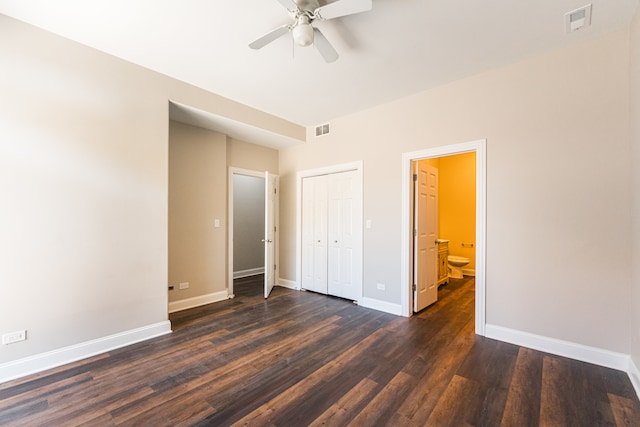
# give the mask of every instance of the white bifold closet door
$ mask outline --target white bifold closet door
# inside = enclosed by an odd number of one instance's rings
[[[362,296],[362,274],[361,270],[362,260],[361,246],[362,234],[362,212],[360,190],[356,185],[357,171],[349,171],[320,176],[306,177],[302,179],[302,288],[321,293],[332,295],[358,301]]]

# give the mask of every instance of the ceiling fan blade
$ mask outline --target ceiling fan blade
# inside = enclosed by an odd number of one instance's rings
[[[325,60],[328,64],[336,61],[339,56],[337,52],[330,43],[320,31],[320,30],[314,27],[314,46]]]
[[[335,18],[367,11],[372,10],[372,0],[340,0],[318,8],[314,11],[314,15],[321,19],[326,20]]]
[[[290,25],[284,25],[277,28],[262,36],[249,44],[249,47],[253,49],[259,49],[274,41],[278,38],[286,34],[290,31]]]
[[[298,7],[296,3],[292,0],[278,0],[279,3],[287,9],[293,11],[297,10]]]

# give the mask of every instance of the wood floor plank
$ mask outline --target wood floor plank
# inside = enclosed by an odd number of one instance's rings
[[[540,405],[542,382],[542,373],[543,357],[542,353],[526,348],[520,348],[511,381],[503,416],[500,425],[504,427],[519,426],[525,427],[529,426],[533,427],[539,425],[540,411]]]
[[[428,339],[425,339],[421,348],[417,349],[416,356],[408,363],[403,367],[403,371],[411,374],[419,378],[423,376],[435,363],[439,363],[443,358],[450,359],[451,357],[449,349],[453,342],[460,337],[461,334],[468,338],[473,338],[473,322],[469,315],[460,315],[456,312],[451,314],[448,322],[444,322],[441,327],[433,327],[431,322],[427,321],[426,327],[429,332]],[[473,304],[472,298],[471,300],[459,301],[462,310],[469,305]],[[464,351],[465,356],[471,346],[465,346],[464,348],[457,351]]]
[[[423,373],[414,389],[399,408],[397,412],[405,418],[412,420],[417,425],[424,425],[436,406],[441,396],[447,388],[455,373],[474,344],[475,338],[472,333],[473,329],[473,322],[467,322],[467,327],[463,330],[446,346],[439,348],[439,352],[433,354],[433,360],[430,360],[429,369]]]
[[[58,377],[56,381],[43,384],[39,382],[32,388],[27,388],[28,384],[19,384],[16,390],[9,388],[0,393],[0,411],[3,411],[17,404],[25,402],[34,399],[47,399],[52,395],[87,381],[91,381],[92,375],[88,372],[84,372],[77,375],[71,375],[65,378]],[[37,389],[37,392],[32,391]]]
[[[325,407],[334,404],[333,400],[327,402],[328,397],[322,393],[322,384],[329,384],[349,368],[344,366],[354,362],[354,357],[364,351],[370,351],[372,345],[383,332],[377,331],[323,366],[255,410],[236,423],[237,425],[252,424],[266,424],[272,422],[277,422],[273,414],[278,411],[286,414],[297,409],[297,413],[304,414],[305,418],[312,415],[308,412],[314,409],[317,410],[323,402]],[[293,417],[286,415],[290,423],[301,422]],[[349,383],[343,378],[339,378],[341,384]],[[310,396],[303,396],[306,392]],[[294,409],[291,404],[297,405]],[[302,405],[298,406],[301,399]],[[318,400],[325,400],[319,403]]]
[[[591,368],[588,364],[554,356],[544,356],[543,367],[543,375],[541,395],[540,425],[615,425],[615,419],[607,396],[603,394],[602,385],[592,380],[588,381],[583,374]]]
[[[596,426],[601,425],[640,426],[640,403],[626,373],[474,336],[474,278],[454,279],[439,291],[438,302],[410,318],[398,317],[354,305],[350,301],[277,287],[267,300],[262,296],[261,276],[234,281],[235,298],[171,314],[173,333],[0,385],[0,425],[15,426],[227,426],[231,425],[318,426],[421,426],[425,425],[480,426]]]
[[[90,368],[87,366],[101,360],[109,359],[109,353],[104,353],[92,357],[53,368],[24,377],[20,378],[4,383],[0,383],[0,396],[6,396],[19,394],[22,390],[28,392],[35,388],[43,387],[47,384],[52,384],[56,382],[61,378],[68,378],[72,376],[87,372]]]
[[[310,423],[310,427],[329,426],[341,426],[348,425],[352,420],[355,414],[359,413],[373,397],[381,387],[379,384],[364,377],[358,384],[353,387],[337,401],[323,412],[323,413]]]
[[[356,426],[361,426],[384,425],[391,419],[405,398],[415,387],[417,382],[416,378],[400,371],[397,375],[393,377],[377,395],[373,397],[367,406],[361,410],[351,423]]]
[[[475,381],[456,375],[455,375],[438,401],[436,406],[427,421],[426,426],[466,426],[477,425],[469,420],[477,419],[479,407],[479,402],[481,398],[480,385]]]
[[[162,406],[152,408],[138,414],[134,417],[122,422],[119,422],[115,425],[122,426],[129,426],[133,427],[142,426],[187,426],[191,425],[194,419],[200,419],[210,415],[216,411],[207,402],[189,395],[183,395],[173,400],[168,401]]]
[[[59,383],[54,383],[40,389],[35,393],[32,394],[32,399],[27,399],[25,403],[33,399],[36,401],[33,406],[29,405],[18,411],[15,410],[21,405],[14,405],[13,408],[9,408],[0,410],[0,420],[4,418],[4,423],[14,422],[36,424],[46,420],[51,420],[57,414],[61,412],[66,413],[74,409],[66,405],[59,407],[50,404],[51,400],[61,395],[69,395],[77,396],[83,390],[90,385],[92,379],[90,373],[83,374],[74,376]],[[6,400],[16,402],[16,399],[8,399]],[[13,416],[7,416],[8,413],[13,413]]]
[[[260,372],[258,365],[268,359],[272,361],[279,358],[279,356],[285,348],[293,346],[297,344],[289,341],[280,341],[277,346],[273,346],[262,352],[251,352],[249,357],[238,358],[234,361],[221,366],[216,369],[209,371],[182,372],[179,376],[173,376],[166,381],[152,385],[157,391],[151,398],[147,398],[142,402],[129,405],[114,412],[114,420],[118,423],[133,419],[142,413],[154,408],[161,407],[165,401],[176,399],[183,395],[197,390],[207,385],[210,390],[220,387],[228,387],[234,384],[243,384],[252,377],[258,376]],[[322,338],[323,334],[330,334],[332,319],[330,318],[325,323],[317,325],[307,331],[306,342],[311,343],[315,340]]]
[[[274,397],[303,380],[346,351],[362,340],[366,340],[370,335],[367,330],[367,325],[371,322],[375,322],[376,314],[370,314],[373,318],[368,322],[362,323],[363,330],[354,329],[348,323],[344,329],[339,329],[330,335],[322,337],[315,345],[308,339],[297,340],[300,345],[289,353],[286,361],[271,365],[245,383],[236,387],[232,387],[226,392],[209,401],[211,405],[220,410],[206,422],[223,424],[229,422],[233,422],[264,404]],[[251,405],[239,406],[239,401],[231,398],[241,393],[244,399],[251,401]],[[255,383],[262,384],[266,382],[270,384],[268,391],[253,387]],[[283,370],[292,365],[299,366],[297,370],[287,371]],[[306,400],[299,398],[304,406]],[[300,409],[301,414],[306,412]]]
[[[615,425],[629,427],[633,426],[636,427],[640,425],[640,405],[637,399],[631,399],[613,394],[608,395],[611,405],[612,410],[615,420]]]
[[[0,412],[0,425],[6,426],[13,425],[26,425],[25,423],[28,417],[33,417],[38,416],[46,411],[49,407],[46,399],[42,398],[24,400],[23,402],[19,402],[13,405],[5,406]]]

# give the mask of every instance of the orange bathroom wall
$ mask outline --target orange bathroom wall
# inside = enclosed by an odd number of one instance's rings
[[[463,154],[438,158],[439,181],[439,238],[449,240],[449,254],[470,258],[470,263],[462,270],[475,270],[475,254],[476,244],[475,240],[476,224],[475,212],[476,206],[475,193],[476,189],[475,174],[475,153],[467,153]],[[473,244],[473,247],[463,247],[463,244]]]

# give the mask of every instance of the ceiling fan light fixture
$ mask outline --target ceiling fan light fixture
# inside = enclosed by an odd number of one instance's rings
[[[327,63],[335,62],[339,56],[335,49],[322,33],[320,29],[312,25],[315,20],[323,21],[368,11],[372,9],[372,0],[335,0],[321,6],[319,0],[276,0],[285,7],[294,20],[293,23],[276,28],[248,44],[251,49],[260,49],[291,31],[294,43],[304,47],[313,45]]]
[[[304,16],[301,16],[292,30],[293,40],[299,45],[304,47],[309,46],[313,44],[314,38],[314,30],[312,26],[309,21],[308,17]]]

